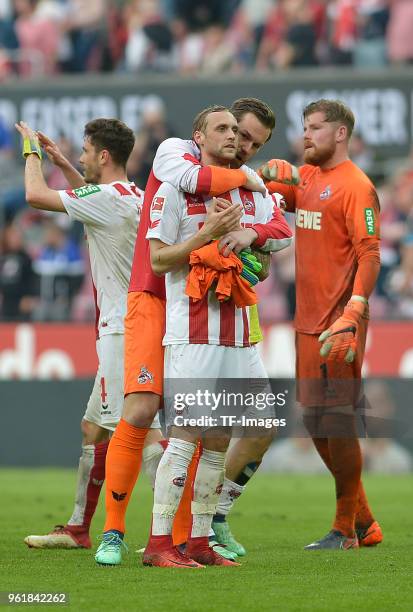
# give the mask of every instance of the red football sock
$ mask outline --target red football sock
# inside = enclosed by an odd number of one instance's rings
[[[105,462],[109,444],[109,440],[95,445],[95,461],[91,471],[86,494],[86,502],[83,525],[89,529],[91,521],[95,512],[102,486],[105,479]]]
[[[78,478],[74,511],[66,526],[68,528],[75,533],[82,531],[89,531],[91,521],[95,512],[101,490],[105,477],[105,462],[109,440],[93,445],[83,445],[82,454],[79,464]]]
[[[176,546],[186,542],[189,537],[192,525],[192,520],[191,505],[193,497],[193,487],[201,452],[201,446],[199,442],[198,444],[188,468],[186,481],[183,494],[174,519],[172,532],[174,545]]]

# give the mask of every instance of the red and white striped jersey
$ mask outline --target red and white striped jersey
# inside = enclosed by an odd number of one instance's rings
[[[196,302],[185,294],[186,280],[190,266],[186,264],[178,269],[168,272],[166,276],[166,330],[163,345],[180,344],[207,344],[242,347],[250,345],[249,334],[249,314],[247,308],[237,308],[232,299],[222,304],[217,299],[213,291],[209,291],[205,298]],[[168,183],[163,183],[152,200],[151,209],[150,227],[147,233],[147,239],[156,238],[168,245],[182,243],[196,233],[204,221],[207,209],[213,201],[207,196],[203,197],[181,192]],[[243,205],[244,212],[241,222],[247,228],[255,223],[266,223],[272,218],[274,203],[272,197],[266,196],[240,188],[221,195],[229,201]]]
[[[97,332],[99,336],[112,333],[123,333],[128,288],[134,247],[144,193],[132,183],[114,182],[110,184],[89,185],[76,189],[59,192],[64,207],[71,218],[84,224],[89,250],[92,278],[95,291]]]

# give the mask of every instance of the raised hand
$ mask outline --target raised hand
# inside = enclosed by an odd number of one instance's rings
[[[55,165],[59,167],[65,166],[70,163],[60,150],[57,144],[43,133],[39,131],[37,134],[40,143],[43,149],[47,155],[50,161]]]

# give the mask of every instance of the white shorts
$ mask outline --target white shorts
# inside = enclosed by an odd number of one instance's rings
[[[98,357],[98,367],[91,395],[83,418],[113,432],[122,416],[124,397],[124,334],[107,334],[96,341],[96,349]],[[150,428],[160,428],[158,413]]]
[[[255,345],[247,347],[231,347],[218,345],[198,344],[183,344],[179,345],[170,345],[165,348],[164,371],[165,378],[204,379],[208,378],[219,379],[225,378],[230,379],[240,378],[244,379],[267,378],[267,374],[260,356]]]
[[[186,344],[184,345],[170,345],[166,347],[164,368],[165,378],[165,422],[168,427],[177,423],[175,416],[200,419],[200,423],[205,423],[206,427],[199,428],[204,429],[208,428],[209,418],[217,416],[221,411],[225,418],[229,415],[244,416],[257,415],[256,406],[243,401],[247,394],[256,396],[271,391],[266,372],[256,346],[244,347],[234,347],[200,344]],[[217,398],[221,392],[222,401],[219,408],[212,408],[209,398],[206,398],[205,389],[210,394],[215,393]],[[259,416],[265,417],[274,416],[273,407],[266,406],[260,409]],[[226,426],[229,420],[221,420],[213,426],[221,425]],[[233,404],[235,394],[240,398],[236,408]],[[194,400],[189,396],[197,396]],[[223,404],[228,398],[228,403]]]

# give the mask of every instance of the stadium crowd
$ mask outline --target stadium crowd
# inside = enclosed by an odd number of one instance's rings
[[[0,181],[0,284],[2,299],[0,310],[2,320],[63,320],[86,321],[94,319],[94,304],[87,255],[81,225],[66,218],[28,208],[25,201],[22,160],[14,148],[14,141],[0,121],[0,162],[2,169]],[[381,253],[382,267],[376,291],[371,300],[371,315],[377,319],[410,319],[413,315],[413,154],[394,170],[378,171],[374,151],[366,146],[357,134],[352,139],[352,159],[373,177],[378,188],[381,204]],[[293,318],[294,309],[294,260],[293,249],[287,249],[273,257],[273,270],[268,279],[259,285],[261,319],[265,325]],[[141,188],[145,187],[158,144],[175,133],[162,104],[153,97],[144,110],[142,127],[136,136],[136,144],[129,163],[129,175]],[[49,187],[56,189],[66,187],[64,176],[53,165],[45,165]],[[69,159],[76,165],[79,153],[69,141],[61,139],[59,145]],[[300,149],[295,146],[290,158],[295,163],[300,164]],[[287,215],[289,222],[293,223],[293,216]]]
[[[413,3],[409,0],[92,0],[0,0],[0,79],[17,75],[21,77],[92,71],[114,71],[130,73],[152,72],[207,75],[225,72],[237,73],[246,69],[262,71],[284,70],[291,66],[341,65],[348,64],[360,67],[383,66],[387,64],[411,63],[413,59]]]

